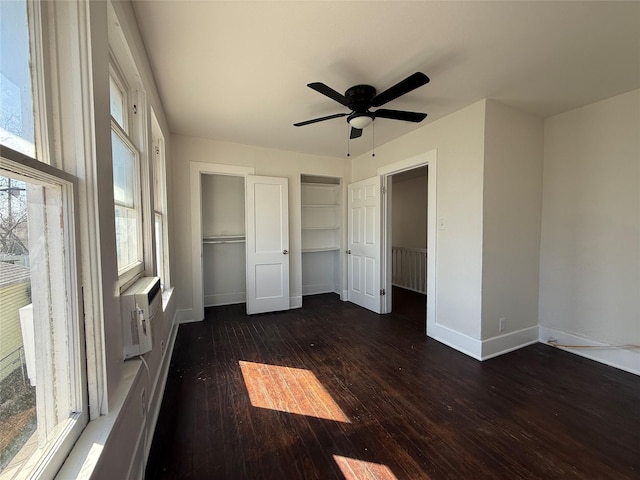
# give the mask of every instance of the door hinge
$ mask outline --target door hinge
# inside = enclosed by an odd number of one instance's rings
[[[387,295],[386,294],[386,293],[385,289],[381,289],[380,291],[380,295],[383,296]]]
[[[381,187],[381,194],[384,194],[382,195],[386,194],[386,188],[383,184]]]

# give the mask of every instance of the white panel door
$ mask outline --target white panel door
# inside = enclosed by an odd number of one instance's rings
[[[246,218],[247,222],[246,235],[247,257],[247,313],[252,314],[289,309],[289,264],[288,193],[288,178],[256,176],[248,175],[246,186]]]
[[[375,177],[348,185],[348,289],[349,301],[373,311],[377,313],[381,312],[380,290],[381,260],[381,248],[380,177]]]

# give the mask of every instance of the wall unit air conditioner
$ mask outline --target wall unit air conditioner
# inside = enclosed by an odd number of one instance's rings
[[[152,349],[152,327],[155,321],[159,319],[162,311],[162,297],[159,277],[145,277],[138,280],[120,296],[123,328],[123,352],[126,359],[144,354]]]

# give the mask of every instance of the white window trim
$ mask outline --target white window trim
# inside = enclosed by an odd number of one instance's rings
[[[37,108],[41,122],[45,117],[49,128],[39,127],[36,132],[47,132],[57,140],[49,144],[50,163],[66,171],[74,173],[79,180],[77,192],[79,223],[77,240],[83,254],[81,261],[81,278],[84,313],[84,324],[86,344],[88,396],[90,420],[94,420],[109,412],[104,322],[106,308],[103,297],[103,274],[101,244],[102,236],[99,217],[99,171],[97,161],[97,142],[104,148],[103,137],[97,136],[93,103],[94,87],[92,51],[86,46],[91,44],[90,17],[93,6],[85,2],[49,2],[35,1],[28,4],[38,6],[42,12],[42,25],[31,26],[40,42],[32,46],[32,62],[41,60],[44,64],[34,63],[42,78],[44,94]]]
[[[139,209],[138,222],[138,262],[118,270],[118,284],[120,292],[124,291],[143,275],[151,275],[154,260],[153,247],[153,235],[154,223],[149,196],[153,190],[149,184],[150,161],[146,146],[148,142],[148,120],[146,96],[142,89],[133,90],[126,79],[138,77],[134,65],[126,69],[121,66],[127,63],[125,59],[120,60],[114,51],[123,52],[123,45],[118,48],[110,48],[110,58],[109,75],[122,91],[125,98],[123,127],[111,116],[111,129],[135,153],[137,162],[136,171],[137,176],[136,209]]]
[[[156,127],[158,131],[152,135],[153,139],[152,152],[153,160],[152,164],[153,168],[153,177],[154,219],[155,224],[155,215],[160,214],[162,221],[162,237],[160,240],[162,247],[162,272],[158,271],[159,267],[156,265],[157,274],[163,279],[163,291],[169,289],[171,285],[169,262],[168,223],[167,208],[166,160],[165,149],[165,142],[155,116],[155,114],[152,109],[152,122]],[[155,199],[157,195],[160,200],[160,205],[156,205]]]

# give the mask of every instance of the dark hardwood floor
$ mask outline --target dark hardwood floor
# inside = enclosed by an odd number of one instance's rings
[[[400,296],[395,297],[393,314],[379,316],[330,295],[305,296],[303,309],[246,317],[243,305],[207,308],[205,322],[180,326],[160,414],[146,471],[146,479],[457,479],[640,479],[640,378],[539,343],[481,363],[424,336],[424,323]]]

